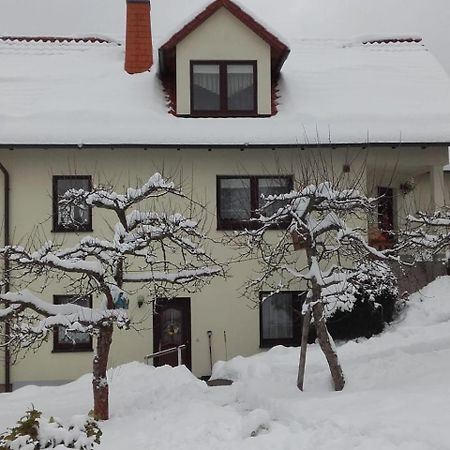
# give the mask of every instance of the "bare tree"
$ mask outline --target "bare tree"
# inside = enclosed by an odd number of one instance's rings
[[[271,290],[272,294],[294,287],[296,291],[301,286],[307,286],[306,300],[303,305],[302,336],[297,385],[303,391],[307,347],[310,321],[314,320],[319,343],[328,363],[336,390],[342,390],[346,382],[333,341],[327,329],[326,316],[338,309],[351,310],[355,300],[353,293],[367,261],[384,260],[394,256],[394,250],[379,251],[367,244],[365,227],[370,213],[379,199],[370,199],[356,188],[341,188],[342,180],[320,181],[317,175],[314,184],[303,183],[302,187],[289,193],[267,196],[255,222],[257,226],[255,230],[246,230],[239,235],[241,245],[245,248],[244,255],[250,257],[256,253],[260,266],[259,272],[246,286],[246,292],[252,296],[255,290]],[[302,247],[306,253],[306,259],[299,257],[299,253],[294,251],[294,247]],[[269,230],[285,228],[276,235]]]
[[[109,416],[109,391],[106,373],[114,326],[127,329],[131,325],[126,310],[116,301],[126,299],[128,293],[124,286],[136,283],[151,290],[153,296],[172,297],[177,290],[196,291],[215,276],[224,275],[224,267],[212,259],[204,246],[208,240],[199,223],[179,212],[171,214],[167,212],[173,200],[178,212],[184,206],[189,211],[192,207],[192,201],[161,175],[155,174],[138,189],[128,188],[125,193],[116,193],[112,189],[95,188],[91,191],[69,189],[59,203],[64,208],[76,207],[104,210],[114,215],[118,223],[109,223],[110,237],[85,237],[69,249],[50,241],[35,248],[27,248],[20,246],[10,246],[0,249],[0,254],[9,258],[13,271],[9,275],[18,282],[18,278],[32,283],[42,279],[45,287],[54,279],[67,282],[67,286],[81,297],[87,294],[100,294],[104,301],[97,309],[73,304],[55,305],[43,300],[28,289],[5,293],[0,296],[0,321],[10,321],[9,344],[21,347],[38,347],[47,337],[49,332],[56,327],[64,327],[67,332],[86,332],[96,337],[96,350],[93,362],[93,380],[94,412],[99,419],[106,420]]]
[[[420,257],[427,256],[432,257],[448,249],[450,242],[450,209],[446,208],[441,210],[430,213],[424,212],[419,212],[414,215],[407,216],[407,227],[403,234],[402,238],[409,243],[410,247],[423,250],[419,254]]]

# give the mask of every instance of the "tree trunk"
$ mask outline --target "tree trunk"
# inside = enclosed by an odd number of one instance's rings
[[[337,353],[334,346],[334,342],[328,332],[325,319],[323,304],[320,302],[316,302],[313,307],[313,315],[319,343],[328,363],[336,392],[340,391],[344,388],[345,380],[343,372],[338,359]]]
[[[305,315],[304,313],[302,324],[302,335],[299,365],[297,382],[297,386],[302,392],[304,387],[304,381],[306,361],[306,357],[308,341],[310,323],[311,319],[311,311],[309,307]]]
[[[99,420],[108,420],[109,416],[109,388],[107,380],[107,367],[110,348],[112,342],[113,326],[109,325],[100,328],[97,340],[96,355],[93,362],[93,379],[94,415]]]

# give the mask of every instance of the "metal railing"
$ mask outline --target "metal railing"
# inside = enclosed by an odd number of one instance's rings
[[[184,344],[177,347],[175,347],[156,352],[145,356],[144,360],[147,365],[151,359],[162,356],[177,352],[177,360],[178,366],[182,365],[182,350],[186,348],[186,344]]]

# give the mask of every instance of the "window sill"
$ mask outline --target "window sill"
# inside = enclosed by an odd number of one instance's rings
[[[93,228],[91,226],[90,228],[76,229],[55,228],[52,228],[51,232],[54,233],[84,233],[93,232]]]
[[[228,225],[229,224],[217,224],[217,231],[235,231],[252,230],[256,230],[261,227],[261,223],[256,222],[254,223],[242,222],[244,223],[236,223]],[[268,229],[274,231],[286,230],[288,227],[288,225],[283,224],[278,226],[272,226]]]
[[[53,349],[51,353],[86,353],[93,352],[93,348],[92,347],[90,348],[86,348],[62,349]]]
[[[223,113],[201,113],[181,114],[177,114],[176,117],[183,118],[268,118],[273,116],[270,114],[245,113],[236,114],[221,112]]]

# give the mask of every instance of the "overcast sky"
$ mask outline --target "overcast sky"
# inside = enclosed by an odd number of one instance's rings
[[[362,35],[414,34],[422,36],[426,44],[450,74],[450,0],[238,0],[242,4],[251,10],[274,30],[282,34],[287,28],[290,36],[296,35],[300,38],[344,38]],[[45,34],[73,35],[87,33],[112,36],[119,38],[123,36],[125,9],[125,0],[0,0],[0,35]],[[176,29],[199,8],[203,7],[209,0],[152,0],[153,10],[153,26],[156,33],[166,36]]]

